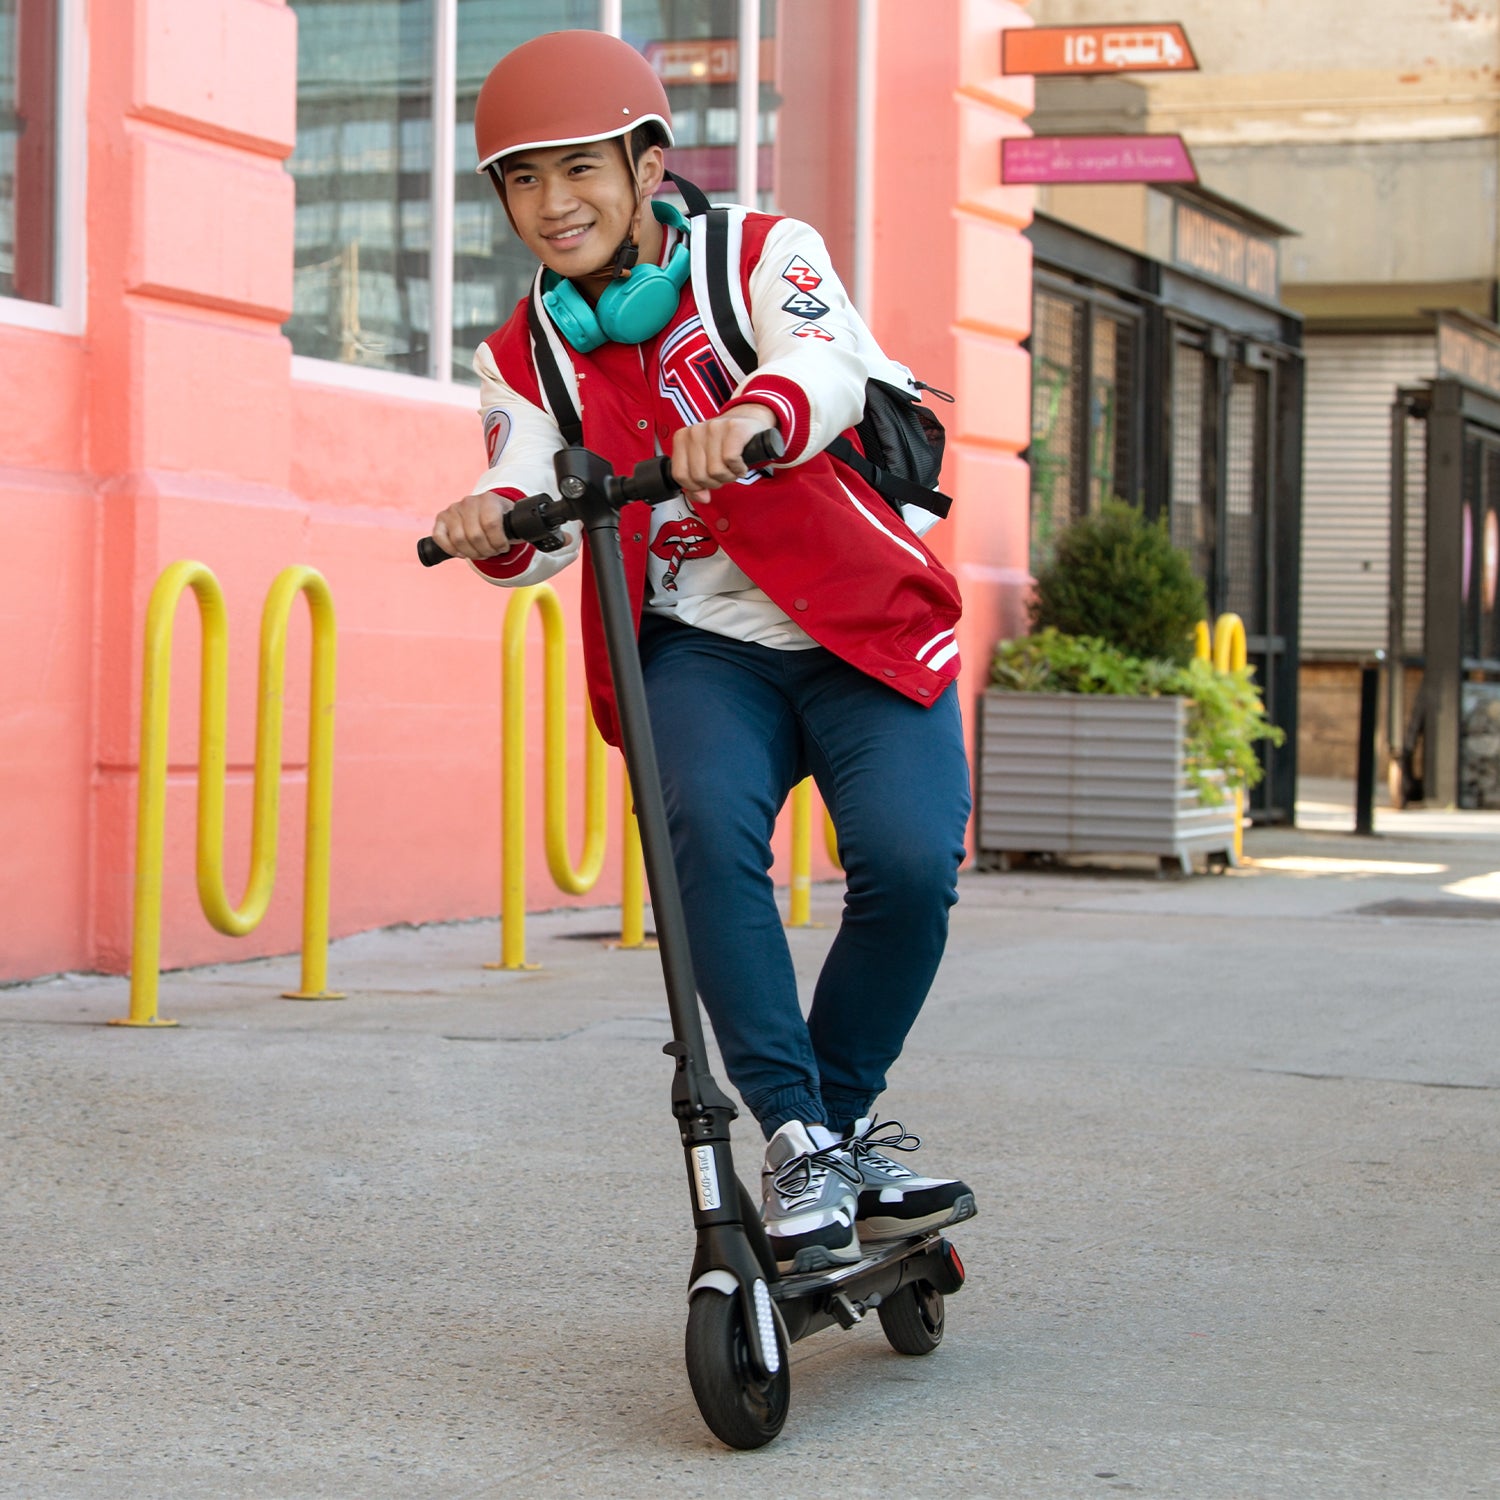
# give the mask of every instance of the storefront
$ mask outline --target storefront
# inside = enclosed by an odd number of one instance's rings
[[[1387,730],[1393,754],[1392,789],[1398,800],[1419,797],[1440,806],[1500,808],[1500,492],[1500,326],[1472,316],[1448,311],[1436,315],[1436,378],[1398,392],[1392,411],[1390,538],[1393,576],[1387,637]],[[1414,489],[1408,482],[1414,452],[1422,459],[1421,482]],[[1413,561],[1406,554],[1413,541],[1421,547]]]
[[[1300,320],[1277,301],[1276,227],[1203,192],[1152,194],[1171,259],[1150,258],[1040,214],[1028,232],[1035,251],[1032,424],[1031,562],[1041,565],[1058,530],[1114,494],[1142,505],[1148,517],[1168,516],[1172,538],[1189,553],[1206,590],[1211,617],[1232,610],[1245,621],[1250,657],[1271,718],[1288,736],[1282,749],[1265,748],[1267,776],[1253,794],[1252,809],[1262,821],[1291,821],[1295,796],[1303,376]]]
[[[332,931],[493,913],[499,886],[499,646],[504,597],[455,571],[426,574],[413,564],[412,542],[484,466],[469,356],[518,296],[525,273],[498,205],[474,170],[469,124],[479,83],[496,57],[533,33],[580,24],[620,33],[654,62],[672,94],[681,170],[714,193],[813,220],[885,346],[934,385],[956,393],[944,483],[958,504],[933,541],[966,589],[964,699],[972,702],[995,639],[1019,623],[1026,580],[1026,403],[1031,191],[999,183],[1000,138],[1024,132],[1032,81],[1000,75],[1000,36],[1025,10],[1004,0],[915,8],[901,0],[712,0],[22,0],[0,15],[0,423],[3,604],[9,640],[28,643],[0,682],[0,810],[10,834],[0,858],[0,979],[74,968],[121,969],[128,963],[143,621],[151,586],[173,560],[197,558],[220,577],[231,631],[226,852],[231,879],[249,857],[255,625],[272,579],[290,563],[313,565],[329,579],[339,625]],[[163,960],[168,966],[291,950],[298,945],[301,777],[294,748],[305,733],[305,622],[294,615],[279,886],[266,919],[251,937],[231,942],[206,928],[193,887],[197,632],[183,603],[174,660]],[[532,820],[534,904],[564,901],[546,878],[539,817]],[[575,640],[569,754],[584,743]],[[617,860],[588,900],[615,898]],[[576,578],[558,586],[570,621]],[[540,745],[529,768],[539,796]]]

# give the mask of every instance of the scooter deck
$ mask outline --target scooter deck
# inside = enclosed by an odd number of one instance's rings
[[[769,1287],[774,1300],[785,1301],[813,1296],[830,1291],[845,1291],[870,1275],[902,1261],[936,1249],[950,1228],[975,1216],[976,1210],[971,1202],[969,1209],[947,1223],[912,1236],[881,1243],[858,1261],[846,1265],[809,1272],[791,1273],[781,1277]]]

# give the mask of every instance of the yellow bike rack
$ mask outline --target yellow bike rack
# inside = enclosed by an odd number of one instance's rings
[[[791,834],[788,927],[799,928],[812,926],[810,905],[813,804],[813,783],[810,777],[797,784],[791,795]],[[825,808],[823,817],[825,844],[828,859],[835,870],[841,870],[836,833],[831,816]]]
[[[1195,628],[1195,653],[1198,658],[1212,663],[1216,670],[1228,673],[1245,669],[1248,663],[1246,631],[1241,616],[1227,611],[1216,619],[1211,634],[1207,622],[1199,621]],[[1234,789],[1235,812],[1234,835],[1234,858],[1237,865],[1243,857],[1244,811],[1245,792],[1242,786]]]
[[[605,860],[607,747],[586,707],[583,847],[576,867],[569,852],[566,724],[567,684],[565,625],[561,601],[549,584],[538,584],[516,588],[508,605],[502,635],[502,881],[500,962],[485,967],[519,971],[539,967],[526,961],[526,657],[528,625],[534,609],[541,616],[543,645],[544,837],[549,871],[556,886],[572,895],[586,894],[598,882]],[[622,947],[644,947],[644,885],[639,835],[626,786],[622,842]]]
[[[272,896],[276,871],[287,625],[297,594],[307,596],[312,630],[312,647],[304,872],[301,987],[287,999],[343,999],[326,988],[336,627],[332,597],[323,575],[308,567],[291,566],[276,577],[263,609],[260,645],[250,875],[241,905],[231,906],[224,885],[223,853],[226,764],[227,625],[223,595],[215,575],[204,564],[188,560],[169,565],[152,590],[146,617],[139,761],[138,813],[129,1016],[109,1024],[139,1027],[168,1027],[178,1024],[158,1016],[162,885],[164,856],[171,658],[175,612],[183,590],[191,587],[198,604],[202,625],[197,812],[197,887],[203,912],[217,932],[244,937],[262,921]]]
[[[508,605],[502,633],[502,871],[500,960],[484,967],[502,970],[535,969],[526,959],[526,658],[529,623],[533,610],[541,616],[543,656],[543,750],[545,845],[550,875],[558,888],[572,895],[586,894],[599,880],[605,857],[607,748],[587,708],[584,757],[584,844],[576,867],[569,853],[566,726],[567,666],[564,616],[559,596],[545,583],[516,588]],[[643,928],[646,893],[639,832],[626,777],[622,776],[621,948],[650,947]],[[808,777],[793,790],[791,801],[791,870],[788,927],[810,927],[812,781]],[[841,868],[833,822],[824,811],[824,832],[828,856],[835,869]]]

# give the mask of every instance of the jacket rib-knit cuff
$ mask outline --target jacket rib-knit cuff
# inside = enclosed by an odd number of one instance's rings
[[[499,580],[508,580],[526,571],[535,556],[535,547],[530,543],[514,543],[506,553],[474,562],[474,567],[487,577]],[[525,497],[519,490],[509,487],[495,489],[491,492],[503,499],[518,500]]]
[[[806,394],[799,385],[783,376],[768,373],[753,375],[748,384],[722,409],[727,412],[737,406],[752,403],[766,406],[775,413],[779,431],[785,445],[785,454],[779,463],[790,464],[799,460],[806,450],[811,431],[810,408]]]

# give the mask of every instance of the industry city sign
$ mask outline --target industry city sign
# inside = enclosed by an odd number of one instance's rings
[[[1437,312],[1436,362],[1438,375],[1456,378],[1468,382],[1493,396],[1500,397],[1500,330],[1491,324],[1450,311]]]
[[[1002,73],[1041,76],[1093,75],[1132,72],[1197,70],[1198,64],[1182,27],[1179,23],[1008,28],[1002,34]]]
[[[1174,203],[1173,230],[1173,258],[1175,263],[1274,301],[1279,296],[1279,256],[1276,238],[1259,234],[1181,200]]]

